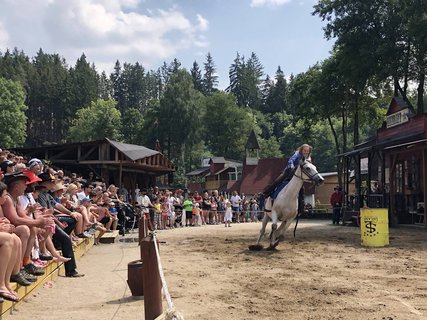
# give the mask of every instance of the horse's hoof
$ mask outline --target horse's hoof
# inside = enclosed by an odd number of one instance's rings
[[[276,246],[278,245],[272,246],[271,245],[265,249],[268,251],[277,251]]]
[[[276,248],[280,241],[278,240],[273,244],[270,243],[269,247],[266,249],[269,251],[276,250]]]
[[[248,246],[250,251],[260,251],[264,249],[264,247],[262,245],[258,244],[256,245],[250,245]]]

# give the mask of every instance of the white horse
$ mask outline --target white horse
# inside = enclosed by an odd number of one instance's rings
[[[264,216],[262,221],[262,225],[258,239],[255,245],[248,246],[250,250],[260,250],[264,248],[260,244],[261,239],[265,233],[266,226],[269,221],[272,221],[272,230],[270,236],[270,245],[266,250],[273,250],[284,237],[285,232],[297,215],[298,203],[298,194],[303,185],[304,181],[312,181],[316,183],[316,185],[321,183],[324,181],[323,177],[319,174],[316,168],[309,160],[303,159],[298,166],[292,178],[286,186],[281,190],[272,204],[272,200],[270,197],[266,199]],[[277,228],[278,221],[281,221],[281,225]],[[271,207],[271,211],[266,209]]]

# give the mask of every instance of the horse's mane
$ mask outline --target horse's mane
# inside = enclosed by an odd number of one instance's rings
[[[306,158],[304,157],[303,156],[300,162],[300,165],[305,162],[313,163],[312,162],[310,155],[309,157]]]

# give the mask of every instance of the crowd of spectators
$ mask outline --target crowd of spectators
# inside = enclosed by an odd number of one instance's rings
[[[256,195],[253,197],[248,197],[243,194],[239,195],[235,190],[230,197],[224,193],[220,194],[218,191],[214,191],[210,194],[206,191],[200,195],[197,190],[190,194],[180,189],[174,191],[164,190],[155,187],[149,189],[137,190],[136,202],[150,222],[150,229],[161,230],[179,227],[186,227],[208,225],[216,225],[223,224],[227,227],[234,223],[255,222],[262,218],[263,204],[263,199],[261,195]],[[125,189],[123,194],[130,195]]]
[[[37,159],[25,159],[6,150],[0,150],[0,303],[6,300],[17,302],[20,298],[11,283],[15,282],[22,286],[28,286],[37,281],[37,276],[44,275],[44,267],[52,260],[64,264],[66,277],[80,277],[85,276],[78,272],[73,250],[77,245],[80,238],[86,238],[95,237],[95,244],[99,244],[99,239],[104,233],[114,231],[117,227],[118,220],[116,207],[121,204],[117,188],[111,184],[107,189],[106,184],[95,180],[92,173],[86,180],[74,173],[67,176],[63,170],[55,169],[47,163]]]
[[[66,277],[80,277],[85,275],[78,272],[73,251],[80,238],[94,237],[96,246],[103,234],[116,230],[120,219],[126,219],[125,208],[130,208],[129,203],[134,203],[136,211],[140,212],[148,219],[150,230],[163,230],[173,228],[223,224],[227,227],[234,223],[253,222],[258,220],[262,211],[263,201],[259,195],[250,198],[236,192],[229,196],[218,192],[189,193],[179,189],[173,191],[161,190],[157,187],[142,190],[137,187],[132,195],[124,186],[119,190],[113,185],[108,186],[91,173],[85,178],[75,173],[66,174],[63,170],[51,166],[48,162],[37,159],[26,159],[6,150],[0,150],[0,303],[6,300],[17,302],[20,298],[10,283],[15,282],[22,286],[28,286],[37,281],[37,276],[44,275],[44,267],[52,260],[64,264]],[[127,221],[120,221],[125,231]]]

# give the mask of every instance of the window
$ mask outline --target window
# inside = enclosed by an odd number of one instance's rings
[[[408,184],[408,188],[414,190],[419,190],[419,184],[420,168],[419,159],[412,159],[410,163],[409,175]]]

